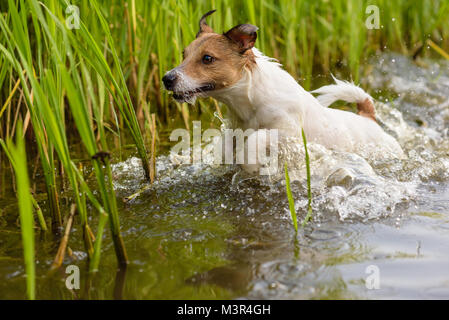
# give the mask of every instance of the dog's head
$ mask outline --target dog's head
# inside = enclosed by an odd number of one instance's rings
[[[256,62],[252,50],[257,37],[257,27],[249,24],[244,24],[238,25],[223,34],[215,33],[212,29],[206,22],[206,17],[216,11],[212,10],[204,15],[200,20],[199,25],[200,29],[195,39],[189,46],[184,49],[182,63],[178,66],[166,73],[162,80],[166,89],[173,92],[173,97],[180,102],[188,102],[193,103],[197,96],[205,97],[209,96],[212,91],[222,89],[230,86],[236,83],[242,76],[242,72],[245,66],[250,66]]]

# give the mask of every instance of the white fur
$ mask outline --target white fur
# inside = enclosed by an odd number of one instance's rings
[[[354,103],[362,102],[368,98],[373,103],[373,98],[362,89],[354,84],[347,81],[338,80],[332,75],[333,78],[336,84],[324,86],[311,92],[321,94],[317,98],[320,103],[325,107],[329,106],[333,103],[338,100]]]
[[[328,148],[338,150],[358,153],[363,148],[377,148],[397,157],[402,157],[403,153],[401,147],[393,137],[384,132],[378,124],[372,120],[349,112],[325,107],[336,100],[344,100],[350,102],[357,102],[371,97],[360,88],[350,83],[336,80],[336,85],[326,86],[315,91],[323,94],[320,98],[316,98],[300,86],[291,75],[281,68],[281,65],[272,59],[265,56],[257,49],[253,48],[257,66],[251,70],[245,68],[243,78],[233,86],[226,88],[209,92],[208,94],[223,102],[229,106],[233,114],[235,128],[251,129],[279,129],[281,135],[290,136],[298,136],[303,126],[308,141],[321,144]]]

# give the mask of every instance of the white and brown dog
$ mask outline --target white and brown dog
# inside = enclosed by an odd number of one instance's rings
[[[177,101],[193,103],[197,97],[213,97],[229,106],[235,128],[259,130],[278,129],[281,135],[297,137],[303,127],[308,141],[320,144],[330,149],[358,153],[361,147],[375,148],[396,157],[403,157],[403,152],[398,142],[378,125],[375,119],[375,111],[372,97],[360,88],[351,83],[335,79],[336,84],[322,87],[313,92],[321,95],[317,98],[305,90],[273,59],[265,56],[254,47],[257,36],[258,27],[248,24],[238,25],[223,34],[215,33],[205,20],[208,15],[212,14],[215,10],[205,14],[200,20],[200,29],[195,40],[183,51],[184,58],[181,64],[165,74],[163,81],[166,89],[173,92],[173,96]],[[338,100],[357,103],[359,114],[326,107]]]

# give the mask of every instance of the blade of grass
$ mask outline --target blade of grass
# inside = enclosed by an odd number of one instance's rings
[[[431,40],[429,39],[427,39],[427,44],[430,46],[437,52],[446,59],[449,60],[449,54],[447,53],[441,48]]]
[[[307,147],[307,142],[305,133],[303,129],[301,129],[303,144],[304,145],[305,157],[307,181],[307,198],[308,196],[307,212],[306,216],[300,226],[304,228],[310,219],[312,215],[312,207],[311,205],[312,201],[311,182],[310,163],[310,159]],[[296,211],[294,205],[294,201],[291,189],[290,180],[288,172],[287,162],[284,163],[284,168],[286,184],[286,191],[289,204],[289,207],[294,227],[296,232],[298,231],[297,218]]]
[[[304,130],[305,129],[301,129],[302,133],[302,137],[304,146],[305,154],[306,169],[307,175],[307,191],[308,201],[307,210],[307,214],[303,222],[302,223],[302,227],[306,227],[305,226],[311,217],[312,213],[312,209],[311,205],[312,201],[311,182],[310,160],[310,159],[308,151],[306,136]]]
[[[21,228],[23,249],[25,265],[27,288],[27,295],[28,299],[33,300],[35,299],[35,254],[34,249],[34,222],[32,204],[32,198],[30,192],[30,188],[27,165],[27,156],[25,148],[25,143],[22,134],[22,124],[18,123],[16,135],[16,144],[14,145],[11,140],[6,141],[7,148],[15,164],[15,173],[17,184],[17,196],[19,208],[20,224]]]
[[[34,209],[35,207],[37,218],[38,216],[38,221],[42,230],[47,231],[48,229],[40,207],[37,202],[31,194],[31,199]],[[11,164],[15,171],[19,170],[17,166],[16,161],[12,154],[11,154],[7,145],[4,141],[4,140],[0,139],[0,145],[3,149]]]
[[[284,166],[286,185],[286,191],[288,199],[291,216],[295,231],[297,234],[298,228],[297,218],[294,201],[291,189],[289,174],[288,173],[287,162],[285,162]]]

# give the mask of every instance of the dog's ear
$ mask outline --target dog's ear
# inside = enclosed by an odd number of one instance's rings
[[[217,10],[211,10],[202,16],[199,22],[199,28],[200,28],[196,36],[197,39],[202,33],[212,33],[214,32],[212,28],[206,23],[206,17],[207,17],[215,12]]]
[[[249,49],[253,48],[254,45],[257,38],[257,33],[258,27],[250,24],[242,24],[236,26],[228,31],[224,35],[233,41],[238,44],[241,50],[240,53],[243,53]]]

